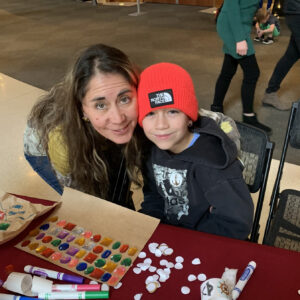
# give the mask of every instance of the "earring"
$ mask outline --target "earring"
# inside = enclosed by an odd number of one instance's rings
[[[82,118],[85,122],[89,122],[89,119],[85,116],[82,117]]]

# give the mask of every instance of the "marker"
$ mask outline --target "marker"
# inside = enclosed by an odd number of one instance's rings
[[[248,265],[239,279],[232,292],[232,298],[233,300],[237,299],[248,281],[253,273],[255,268],[256,268],[256,264],[254,261],[250,261]]]
[[[3,300],[41,300],[43,299],[35,298],[21,296],[17,296],[9,294],[6,294],[0,293],[0,299]]]
[[[52,286],[52,292],[65,292],[87,291],[100,291],[101,285],[99,284],[79,284],[81,285],[73,284],[74,285],[66,284],[57,284]]]
[[[84,280],[84,278],[82,277],[68,274],[62,273],[55,271],[37,267],[34,267],[30,265],[26,265],[24,268],[24,270],[26,273],[30,273],[36,275],[44,277],[48,277],[53,279],[57,279],[67,281],[69,282],[82,284]]]
[[[89,291],[85,292],[60,292],[42,293],[38,293],[38,297],[46,300],[51,299],[55,299],[59,300],[59,299],[63,300],[68,299],[108,299],[109,297],[109,292],[107,291]]]

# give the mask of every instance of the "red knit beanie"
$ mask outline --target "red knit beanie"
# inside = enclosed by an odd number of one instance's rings
[[[152,111],[164,108],[174,108],[179,110],[186,114],[192,121],[196,121],[198,117],[198,105],[192,80],[188,72],[178,65],[169,63],[158,63],[146,68],[141,74],[138,89],[138,99],[139,115],[138,120],[140,125],[142,126],[142,121],[147,114]]]

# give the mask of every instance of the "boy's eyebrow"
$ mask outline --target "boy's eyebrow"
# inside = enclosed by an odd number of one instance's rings
[[[131,89],[126,89],[120,92],[118,92],[120,93],[116,96],[119,97],[129,92],[133,92],[132,91]],[[102,101],[106,99],[105,97],[97,97],[91,100],[92,102],[97,101]]]

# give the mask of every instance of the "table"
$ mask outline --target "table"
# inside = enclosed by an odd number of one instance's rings
[[[169,279],[165,282],[152,295],[145,290],[145,279],[153,273],[145,271],[138,275],[133,272],[133,267],[129,270],[123,279],[121,289],[110,289],[111,294],[110,299],[116,299],[120,300],[133,299],[135,294],[143,293],[142,300],[150,299],[154,300],[179,299],[200,299],[200,281],[189,282],[187,278],[190,273],[197,276],[200,272],[206,274],[207,278],[221,277],[225,267],[238,269],[238,278],[250,260],[254,260],[257,264],[256,269],[241,295],[239,300],[287,300],[300,299],[297,292],[300,287],[300,253],[291,251],[227,238],[167,225],[160,224],[150,239],[144,250],[153,261],[152,265],[159,266],[159,260],[164,259],[174,262],[176,256],[184,257],[183,270],[172,269]],[[0,276],[1,280],[6,280],[5,266],[12,264],[15,272],[22,272],[24,265],[30,264],[59,271],[65,271],[55,265],[19,250],[13,246],[21,241],[27,234],[47,217],[51,212],[33,221],[31,225],[17,237],[5,244],[0,246]],[[165,243],[175,251],[172,255],[158,258],[149,252],[147,245],[152,242]],[[180,291],[182,286],[188,286],[191,290],[190,295],[183,295]],[[50,205],[49,201],[38,200],[25,197],[21,197],[32,201]],[[201,265],[192,265],[191,261],[195,258],[200,258]],[[133,265],[145,260],[138,258]],[[0,292],[9,293],[5,290],[0,288]]]

